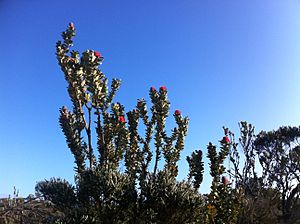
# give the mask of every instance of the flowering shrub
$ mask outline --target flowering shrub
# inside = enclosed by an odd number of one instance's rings
[[[296,206],[299,195],[299,147],[299,128],[284,127],[272,132],[261,132],[258,136],[254,136],[253,127],[245,122],[240,123],[241,138],[237,144],[231,131],[224,127],[224,135],[220,142],[220,150],[210,142],[207,147],[207,156],[209,160],[210,175],[213,177],[210,194],[200,195],[199,189],[203,179],[204,165],[202,159],[204,153],[200,150],[196,150],[186,157],[189,167],[187,180],[177,181],[178,165],[188,128],[188,120],[178,108],[173,114],[175,126],[170,132],[166,132],[166,121],[169,117],[170,107],[167,88],[163,85],[157,90],[154,86],[149,89],[149,102],[142,98],[137,101],[136,106],[127,112],[121,102],[114,102],[114,97],[121,84],[121,80],[113,79],[110,86],[108,80],[99,67],[103,61],[103,57],[98,51],[90,50],[80,53],[71,49],[76,31],[74,24],[70,23],[66,31],[62,33],[63,41],[58,41],[56,47],[57,59],[68,85],[68,93],[72,103],[71,110],[64,106],[60,109],[59,122],[69,148],[74,157],[75,167],[75,186],[62,179],[52,179],[40,182],[36,186],[36,193],[49,203],[52,210],[59,213],[55,218],[56,223],[202,223],[230,223],[269,223],[279,219],[287,220],[292,214],[292,209]],[[265,175],[269,178],[258,177],[255,167],[257,155]],[[242,147],[245,160],[244,166],[240,166],[240,155],[238,151],[238,143]],[[225,164],[226,158],[233,167],[226,170]],[[277,218],[265,215],[266,211]],[[276,159],[270,155],[275,151]]]
[[[63,42],[57,42],[56,49],[56,55],[68,85],[68,91],[72,104],[71,111],[64,105],[60,110],[59,122],[66,139],[68,146],[74,157],[75,163],[75,187],[62,179],[52,179],[48,181],[43,181],[37,184],[36,191],[47,200],[51,201],[55,208],[62,212],[65,216],[60,221],[68,223],[191,223],[204,221],[204,201],[202,195],[197,192],[202,180],[203,170],[202,153],[193,154],[188,160],[191,168],[188,181],[177,181],[178,169],[177,163],[184,148],[184,139],[187,134],[188,118],[183,116],[180,110],[176,110],[173,115],[176,125],[169,136],[165,130],[166,120],[169,116],[170,104],[165,86],[161,86],[158,91],[152,86],[149,92],[151,105],[149,110],[144,99],[138,100],[135,108],[127,112],[122,104],[118,102],[113,102],[114,97],[121,84],[121,80],[113,79],[109,89],[108,80],[99,67],[103,63],[103,58],[99,52],[91,50],[84,51],[81,56],[78,51],[70,50],[76,30],[74,24],[70,23],[68,29],[62,33]],[[140,128],[144,128],[144,136],[139,133]],[[154,150],[150,149],[153,144]]]

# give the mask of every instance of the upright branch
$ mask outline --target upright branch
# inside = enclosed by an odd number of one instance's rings
[[[151,87],[149,93],[152,104],[150,108],[152,115],[150,118],[145,99],[139,99],[136,108],[127,113],[130,136],[130,145],[125,157],[125,164],[127,168],[127,172],[131,173],[131,176],[136,177],[140,174],[139,177],[140,181],[143,181],[149,172],[149,165],[152,159],[154,152],[154,161],[153,176],[156,176],[160,159],[163,154],[165,160],[164,169],[171,173],[171,176],[176,177],[178,173],[177,163],[180,158],[180,153],[184,146],[184,139],[187,133],[188,118],[182,116],[180,111],[176,110],[173,115],[177,126],[172,131],[171,136],[168,136],[165,129],[166,124],[166,120],[169,114],[170,104],[167,97],[167,87],[161,86],[158,91],[153,87]],[[138,132],[138,127],[140,123],[140,118],[145,128],[145,133],[142,137]],[[150,145],[152,140],[154,141],[155,151],[151,152]]]
[[[167,96],[167,90],[165,86],[161,86],[158,91],[153,87],[151,87],[149,93],[152,105],[150,109],[153,116],[149,116],[146,105],[146,101],[142,99],[138,100],[137,106],[133,110],[126,113],[122,104],[118,103],[113,103],[113,99],[121,83],[119,79],[113,79],[109,89],[108,80],[99,68],[103,61],[103,58],[99,52],[92,50],[85,51],[81,54],[75,50],[70,51],[75,33],[74,23],[70,23],[66,31],[62,34],[63,42],[58,41],[56,47],[57,58],[68,84],[68,92],[73,104],[71,112],[65,106],[61,110],[60,121],[61,127],[66,137],[69,147],[75,158],[77,173],[84,172],[87,159],[90,170],[97,168],[105,170],[117,170],[122,159],[125,158],[125,164],[126,172],[130,175],[133,182],[137,178],[144,179],[149,172],[149,165],[154,154],[154,161],[153,175],[156,176],[159,165],[159,161],[163,154],[165,162],[164,169],[171,173],[174,178],[178,175],[178,168],[177,163],[180,158],[180,153],[184,147],[184,139],[187,134],[188,118],[182,116],[180,111],[176,110],[173,115],[175,119],[176,127],[172,131],[170,136],[168,136],[165,129],[166,125],[166,120],[169,115],[170,105]],[[97,146],[98,152],[94,151],[92,135],[95,127],[97,138]],[[138,134],[140,119],[145,127],[145,137]],[[152,139],[156,150],[152,153],[151,146]],[[128,119],[125,118],[126,114]]]
[[[70,23],[66,31],[62,33],[63,42],[58,41],[56,45],[56,53],[59,65],[64,73],[65,78],[68,84],[68,92],[73,104],[72,111],[70,111],[64,106],[60,111],[60,121],[61,127],[66,137],[69,147],[75,158],[77,172],[80,173],[85,169],[85,160],[89,160],[89,169],[93,169],[101,166],[107,169],[111,168],[115,169],[118,165],[114,156],[117,154],[118,158],[123,155],[127,145],[127,130],[123,120],[119,118],[124,116],[124,109],[121,104],[118,109],[112,107],[110,114],[108,111],[115,95],[121,83],[120,80],[113,79],[110,90],[109,91],[107,79],[99,68],[103,61],[103,58],[99,52],[92,50],[87,50],[80,55],[78,51],[70,51],[76,31],[73,23]],[[95,122],[96,126],[98,155],[99,159],[97,162],[94,150],[92,135]]]
[[[225,136],[220,140],[220,150],[221,151],[217,152],[217,147],[210,142],[207,147],[208,151],[208,157],[210,161],[210,173],[213,178],[211,187],[211,191],[208,196],[208,208],[207,215],[209,223],[236,223],[238,216],[240,208],[242,193],[238,189],[234,190],[231,188],[231,184],[228,178],[224,174],[226,170],[224,163],[225,159],[228,157],[230,149],[232,145],[232,141],[233,135],[227,128],[223,128]]]
[[[229,172],[234,178],[237,186],[242,187],[245,191],[245,193],[254,196],[259,193],[259,184],[260,180],[257,176],[255,163],[256,155],[253,145],[255,139],[254,130],[254,126],[244,121],[239,123],[240,133],[239,144],[232,141],[232,147],[229,154],[231,165],[232,163],[233,167]],[[241,168],[240,155],[239,148],[241,148],[244,161],[242,169]]]
[[[158,165],[158,161],[159,161],[161,156],[161,152],[164,146],[165,142],[163,141],[166,136],[165,128],[166,118],[168,117],[169,113],[169,102],[167,99],[167,91],[166,87],[162,86],[163,87],[160,87],[159,91],[154,90],[153,88],[151,92],[150,90],[150,96],[152,101],[153,107],[150,109],[152,109],[152,113],[154,117],[155,123],[155,138],[154,136],[155,142],[155,155],[154,176],[156,173]]]
[[[189,181],[193,179],[193,184],[194,188],[198,189],[203,180],[204,164],[202,160],[202,151],[200,150],[196,150],[190,155],[192,156],[187,156],[187,160],[189,165],[189,172],[188,179]]]

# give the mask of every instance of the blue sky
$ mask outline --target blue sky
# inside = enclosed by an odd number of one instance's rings
[[[123,83],[116,99],[124,104],[127,110],[132,109],[138,98],[148,98],[148,89],[153,86],[167,85],[172,110],[179,109],[190,118],[189,133],[180,163],[180,179],[187,175],[187,164],[184,158],[195,149],[203,149],[205,153],[209,141],[216,143],[222,136],[223,124],[237,133],[239,121],[246,120],[255,125],[257,131],[274,129],[282,125],[300,125],[300,119],[300,12],[300,0],[255,0],[251,1],[235,0],[220,0],[124,1],[120,0],[110,1],[36,1],[0,0],[0,37],[1,49],[0,60],[1,70],[0,95],[2,103],[0,109],[0,194],[11,194],[15,185],[23,196],[33,192],[36,182],[51,177],[61,177],[73,181],[73,158],[67,147],[58,123],[58,109],[63,105],[71,106],[66,89],[66,83],[55,58],[55,44],[70,20],[74,22],[77,29],[77,36],[75,40],[75,49],[79,50],[94,49],[100,51],[105,58],[102,70],[110,79],[114,77],[122,79]],[[209,191],[208,172],[206,172],[206,181],[202,184],[201,192]]]

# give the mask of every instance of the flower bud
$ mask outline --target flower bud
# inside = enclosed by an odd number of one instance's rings
[[[167,90],[166,86],[161,86],[160,89],[160,91],[166,91]]]
[[[69,28],[72,30],[76,29],[75,28],[74,23],[72,22],[69,23]]]
[[[118,121],[122,123],[123,123],[127,122],[125,121],[125,117],[123,116],[119,116]]]
[[[175,115],[177,116],[181,115],[181,111],[179,110],[175,110]]]
[[[94,56],[98,58],[102,57],[101,56],[101,55],[98,51],[94,51]]]
[[[224,141],[228,144],[231,142],[228,136],[226,136],[223,138],[223,142]]]
[[[228,185],[229,183],[229,181],[227,177],[226,176],[222,176],[222,181],[223,185]]]

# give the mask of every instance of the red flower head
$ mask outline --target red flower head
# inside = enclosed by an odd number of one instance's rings
[[[123,116],[119,116],[118,121],[119,119],[119,122],[123,123],[127,122],[125,120],[125,117]]]
[[[222,181],[223,185],[227,185],[230,184],[230,183],[227,177],[226,176],[222,176]]]
[[[155,87],[152,86],[150,89],[151,93],[152,92],[156,91]]]
[[[231,142],[228,136],[225,136],[224,139],[226,142],[227,143],[229,144]]]
[[[175,110],[175,115],[177,116],[181,115],[181,111],[179,110]]]
[[[94,51],[94,53],[95,57],[100,58],[101,56],[101,55],[98,51]]]
[[[166,91],[168,89],[164,86],[161,86],[160,89],[160,91]]]
[[[69,24],[69,28],[73,30],[74,30],[75,27],[73,22],[70,22]]]

